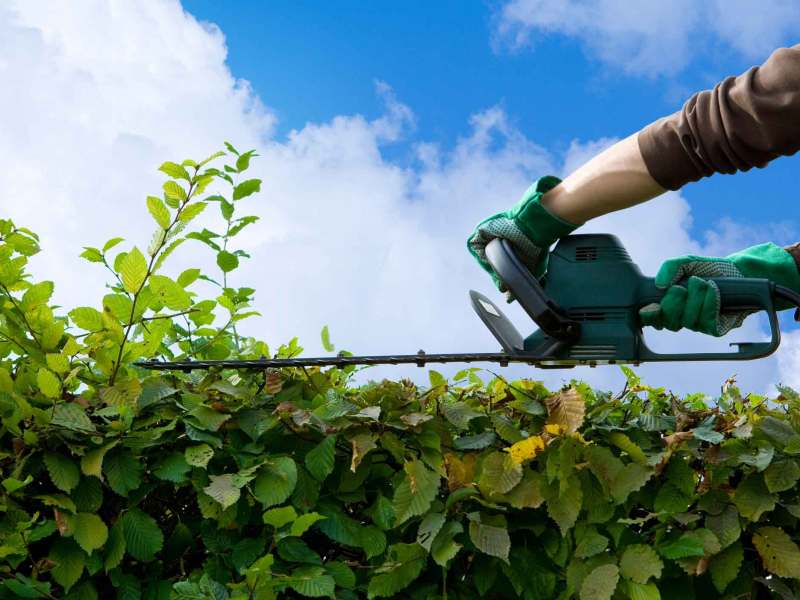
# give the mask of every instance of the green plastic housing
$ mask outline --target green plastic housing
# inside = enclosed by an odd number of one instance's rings
[[[655,286],[653,278],[644,276],[616,236],[605,234],[578,234],[563,238],[551,253],[547,273],[541,284],[546,295],[566,317],[580,324],[580,338],[569,344],[564,344],[552,354],[553,361],[559,365],[633,363],[657,361],[692,361],[747,360],[761,358],[774,352],[780,344],[780,330],[773,299],[774,284],[764,279],[714,279],[721,291],[722,310],[767,311],[772,337],[768,342],[735,343],[737,350],[732,352],[684,353],[656,353],[646,345],[639,322],[639,308],[662,299],[664,291]],[[538,330],[525,339],[523,352],[535,354],[545,347],[553,346],[553,338]]]

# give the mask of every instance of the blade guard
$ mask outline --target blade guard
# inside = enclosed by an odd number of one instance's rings
[[[774,352],[780,344],[780,330],[774,302],[776,286],[766,279],[724,278],[714,279],[720,290],[723,311],[767,311],[771,333],[771,341],[738,343],[736,352],[680,353],[658,353],[649,348],[644,339],[638,313],[641,307],[662,300],[665,290],[656,287],[653,278],[643,276],[616,236],[605,234],[583,234],[564,237],[550,254],[547,274],[540,282],[518,258],[511,243],[502,239],[494,239],[486,248],[487,260],[522,308],[540,328],[525,339],[520,350],[518,340],[508,330],[516,331],[504,315],[499,319],[486,315],[479,305],[480,299],[472,292],[473,307],[507,352],[528,355],[535,361],[553,362],[552,366],[678,361],[750,360],[764,357]]]

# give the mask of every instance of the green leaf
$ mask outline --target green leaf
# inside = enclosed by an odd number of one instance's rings
[[[187,181],[192,180],[184,167],[173,162],[164,162],[158,169],[170,177],[177,179],[183,179]]]
[[[729,546],[739,539],[741,533],[741,529],[738,511],[732,506],[728,505],[719,515],[707,515],[705,521],[706,528],[713,532],[719,541],[721,548],[725,548]]]
[[[795,460],[782,460],[772,463],[764,472],[764,480],[769,491],[774,493],[792,489],[800,477],[800,467]]]
[[[158,225],[165,230],[169,228],[171,221],[171,217],[168,209],[160,198],[153,196],[147,196],[147,206],[150,213]]]
[[[762,560],[764,567],[771,573],[780,577],[800,578],[800,549],[782,529],[777,527],[761,527],[753,535],[752,541]]]
[[[741,481],[733,496],[734,502],[740,513],[744,517],[752,521],[758,521],[763,514],[774,509],[778,497],[770,493],[764,481],[762,474],[758,473],[754,473],[749,475]]]
[[[261,183],[261,179],[248,179],[235,186],[232,197],[234,201],[239,200],[260,191]]]
[[[70,367],[68,358],[62,354],[48,353],[46,356],[46,362],[49,369],[59,374],[63,374],[69,371]]]
[[[569,529],[573,528],[582,507],[583,497],[581,485],[579,479],[575,476],[571,476],[561,482],[565,484],[563,490],[559,490],[561,486],[551,485],[546,494],[548,515],[557,523],[563,535],[566,535]]]
[[[609,432],[608,438],[609,442],[621,450],[627,453],[631,460],[643,466],[647,466],[647,458],[643,451],[626,435],[624,433],[617,431]]]
[[[522,481],[504,496],[510,505],[518,509],[527,508],[538,508],[545,500],[543,491],[545,486],[543,475],[530,469],[525,469]]]
[[[127,496],[129,492],[138,488],[141,483],[141,475],[143,468],[141,461],[136,459],[128,450],[115,450],[107,455],[103,462],[103,472],[111,489],[118,494],[122,496]]]
[[[324,516],[314,512],[301,515],[295,520],[290,529],[290,535],[300,537],[311,527],[316,523],[326,518]]]
[[[579,600],[610,600],[616,588],[619,578],[619,570],[617,566],[612,564],[606,564],[593,569],[584,579],[580,589]]]
[[[175,181],[168,181],[163,184],[162,188],[166,199],[176,204],[184,201],[187,197],[186,190]]]
[[[510,538],[507,528],[490,524],[485,524],[480,521],[480,516],[473,516],[478,513],[474,513],[470,520],[469,527],[469,535],[471,540],[477,549],[486,554],[497,557],[507,563],[510,549]]]
[[[105,253],[120,243],[124,241],[124,238],[120,237],[115,237],[108,240],[103,247],[102,251]]]
[[[484,458],[481,469],[481,474],[478,480],[478,485],[482,493],[487,496],[494,494],[503,494],[508,492],[516,486],[522,479],[523,474],[521,465],[517,463],[512,459],[511,455],[505,452],[493,452]]]
[[[150,280],[150,287],[156,298],[164,305],[173,310],[183,311],[189,308],[192,303],[190,295],[179,284],[167,277],[160,275],[153,275]]]
[[[186,474],[190,471],[191,467],[187,462],[183,454],[179,452],[173,452],[158,463],[154,469],[154,473],[158,478],[176,483],[180,483],[186,479]]]
[[[105,454],[115,446],[119,442],[115,441],[98,448],[88,451],[81,459],[81,471],[86,475],[97,477],[98,479],[102,479],[102,465],[104,460]]]
[[[696,556],[703,556],[705,553],[705,548],[703,542],[699,537],[690,535],[691,532],[685,534],[680,537],[661,544],[657,547],[659,554],[668,559],[675,559],[688,558]]]
[[[208,431],[217,432],[223,424],[232,417],[228,414],[222,413],[205,406],[200,405],[188,412],[197,422],[200,427]]]
[[[469,428],[470,421],[476,418],[485,416],[485,414],[478,411],[465,402],[458,401],[444,404],[442,410],[445,417],[449,422],[457,428],[464,430]],[[429,374],[435,373],[432,370]],[[446,385],[446,382],[441,385]]]
[[[290,457],[279,457],[272,460],[260,470],[258,475],[253,483],[253,494],[262,504],[266,508],[283,503],[291,494],[297,482],[297,468],[295,463]]]
[[[625,581],[625,586],[627,590],[630,600],[661,600],[661,596],[658,588],[655,583],[643,584],[632,581]]]
[[[84,247],[84,251],[79,256],[83,258],[90,262],[97,263],[103,263],[103,255],[99,249],[92,247]]]
[[[180,212],[179,216],[179,220],[184,224],[188,223],[204,211],[208,204],[204,202],[195,202],[188,205]]]
[[[123,558],[126,548],[125,539],[123,529],[123,524],[122,520],[118,520],[111,528],[106,545],[106,550],[104,560],[104,565],[106,572],[110,571],[119,565]]]
[[[50,572],[53,579],[62,586],[67,592],[80,578],[84,569],[86,556],[74,540],[66,538],[56,539],[50,548],[49,559],[55,565]]]
[[[335,585],[335,581],[332,576],[328,574],[323,567],[307,565],[299,567],[293,570],[287,580],[288,586],[300,594],[307,597],[333,597]]]
[[[356,576],[352,569],[342,562],[336,561],[330,561],[325,564],[326,571],[334,578],[337,586],[346,589],[353,589],[356,584]]]
[[[61,382],[55,374],[45,367],[40,367],[37,374],[37,385],[44,396],[52,399],[60,397],[61,393]]]
[[[236,475],[230,474],[222,475],[210,475],[211,483],[204,488],[204,492],[218,503],[225,509],[235,504],[239,499],[241,495],[240,487],[236,483],[234,479]]]
[[[44,462],[53,483],[56,487],[68,493],[78,484],[80,477],[80,473],[76,462],[69,458],[61,454],[49,452],[44,455]]]
[[[736,542],[711,559],[709,567],[711,577],[715,587],[720,594],[724,592],[728,585],[736,579],[739,573],[744,557],[744,552],[741,542]]]
[[[306,467],[313,477],[319,482],[323,482],[334,469],[335,459],[336,435],[330,435],[325,438],[314,448],[307,453],[304,461]]]
[[[94,550],[102,547],[108,538],[108,528],[99,516],[91,513],[79,513],[70,518],[74,539],[87,554],[91,554]]]
[[[280,528],[287,524],[291,523],[297,519],[297,514],[295,510],[292,506],[286,506],[267,510],[263,514],[263,520],[264,524],[270,525],[276,529]]]
[[[88,416],[87,416],[83,407],[76,403],[68,402],[63,402],[56,405],[53,410],[53,415],[51,421],[52,425],[79,432],[94,432],[95,428]]]
[[[160,551],[163,545],[163,535],[155,520],[147,514],[137,508],[132,508],[121,516],[121,520],[127,553],[138,561],[148,562],[154,559],[156,553]]]
[[[229,252],[222,250],[217,254],[216,263],[225,274],[234,270],[239,266],[239,261],[237,256]]]
[[[424,514],[429,508],[437,493],[440,480],[439,475],[427,469],[421,461],[416,460],[405,463],[404,468],[406,475],[397,489],[393,501],[393,508],[397,519],[396,524],[401,524],[413,516]]]
[[[620,571],[623,576],[635,582],[642,584],[646,584],[650,578],[659,579],[661,575],[663,564],[654,550],[650,546],[639,544],[635,544],[625,548],[620,561]]]
[[[147,274],[147,263],[143,254],[135,246],[131,251],[126,254],[120,263],[119,272],[125,290],[130,293],[137,293],[145,281]]]
[[[459,522],[453,521],[448,521],[441,528],[431,544],[430,552],[431,556],[438,565],[445,568],[449,562],[456,556],[463,546],[454,541],[455,536],[464,532],[463,527]]]
[[[368,591],[368,598],[385,597],[392,597],[415,581],[422,572],[426,562],[427,554],[425,550],[417,544],[396,544],[389,547],[389,559],[381,568],[379,574],[373,575],[369,582]]]
[[[22,299],[22,308],[24,312],[29,312],[37,307],[47,303],[51,296],[54,290],[54,284],[50,281],[44,281],[32,285],[24,292]]]
[[[332,352],[335,350],[335,346],[331,343],[330,339],[329,330],[326,324],[321,331],[321,339],[323,347],[326,352]]]
[[[588,558],[605,551],[608,546],[609,539],[600,533],[593,527],[589,527],[577,543],[575,548],[574,555],[579,558]]]
[[[187,447],[183,454],[187,463],[191,466],[205,468],[213,456],[214,452],[213,448],[207,444],[201,444],[193,446]]]

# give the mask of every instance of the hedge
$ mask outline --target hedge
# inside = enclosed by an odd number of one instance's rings
[[[132,364],[142,358],[295,356],[302,350],[294,339],[272,352],[265,343],[237,332],[237,323],[251,315],[254,290],[228,281],[247,253],[234,249],[236,234],[257,220],[236,212],[262,183],[244,175],[255,152],[240,153],[227,143],[226,151],[201,162],[163,163],[164,192],[145,201],[157,228],[144,252],[116,237],[98,247],[86,247],[83,258],[109,273],[108,293],[95,305],[67,309],[52,305],[53,282],[35,282],[27,270],[28,258],[40,250],[35,233],[0,219],[0,413],[1,425],[0,598],[263,599],[282,597],[395,598],[656,599],[795,597],[800,576],[798,480],[800,476],[800,396],[786,387],[773,399],[744,394],[729,380],[715,399],[693,394],[682,398],[644,384],[626,368],[627,386],[617,394],[594,390],[579,381],[555,391],[532,379],[514,381],[471,367],[448,379],[430,370],[430,385],[421,387],[408,380],[354,384],[354,369],[288,369],[280,371],[148,372]],[[215,253],[218,273],[190,269],[170,277],[163,268],[168,256],[184,242]],[[217,206],[221,217],[217,231],[192,225],[201,211]],[[326,328],[322,342],[332,351]]]

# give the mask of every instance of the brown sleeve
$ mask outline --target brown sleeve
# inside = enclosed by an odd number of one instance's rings
[[[688,100],[680,111],[656,121],[639,132],[638,141],[645,163],[652,177],[665,189],[677,190],[687,183],[716,173],[732,173],[762,167],[778,156],[795,154],[800,148],[800,45],[776,50],[762,66],[753,67],[738,77],[728,77],[712,89],[697,93]]]

